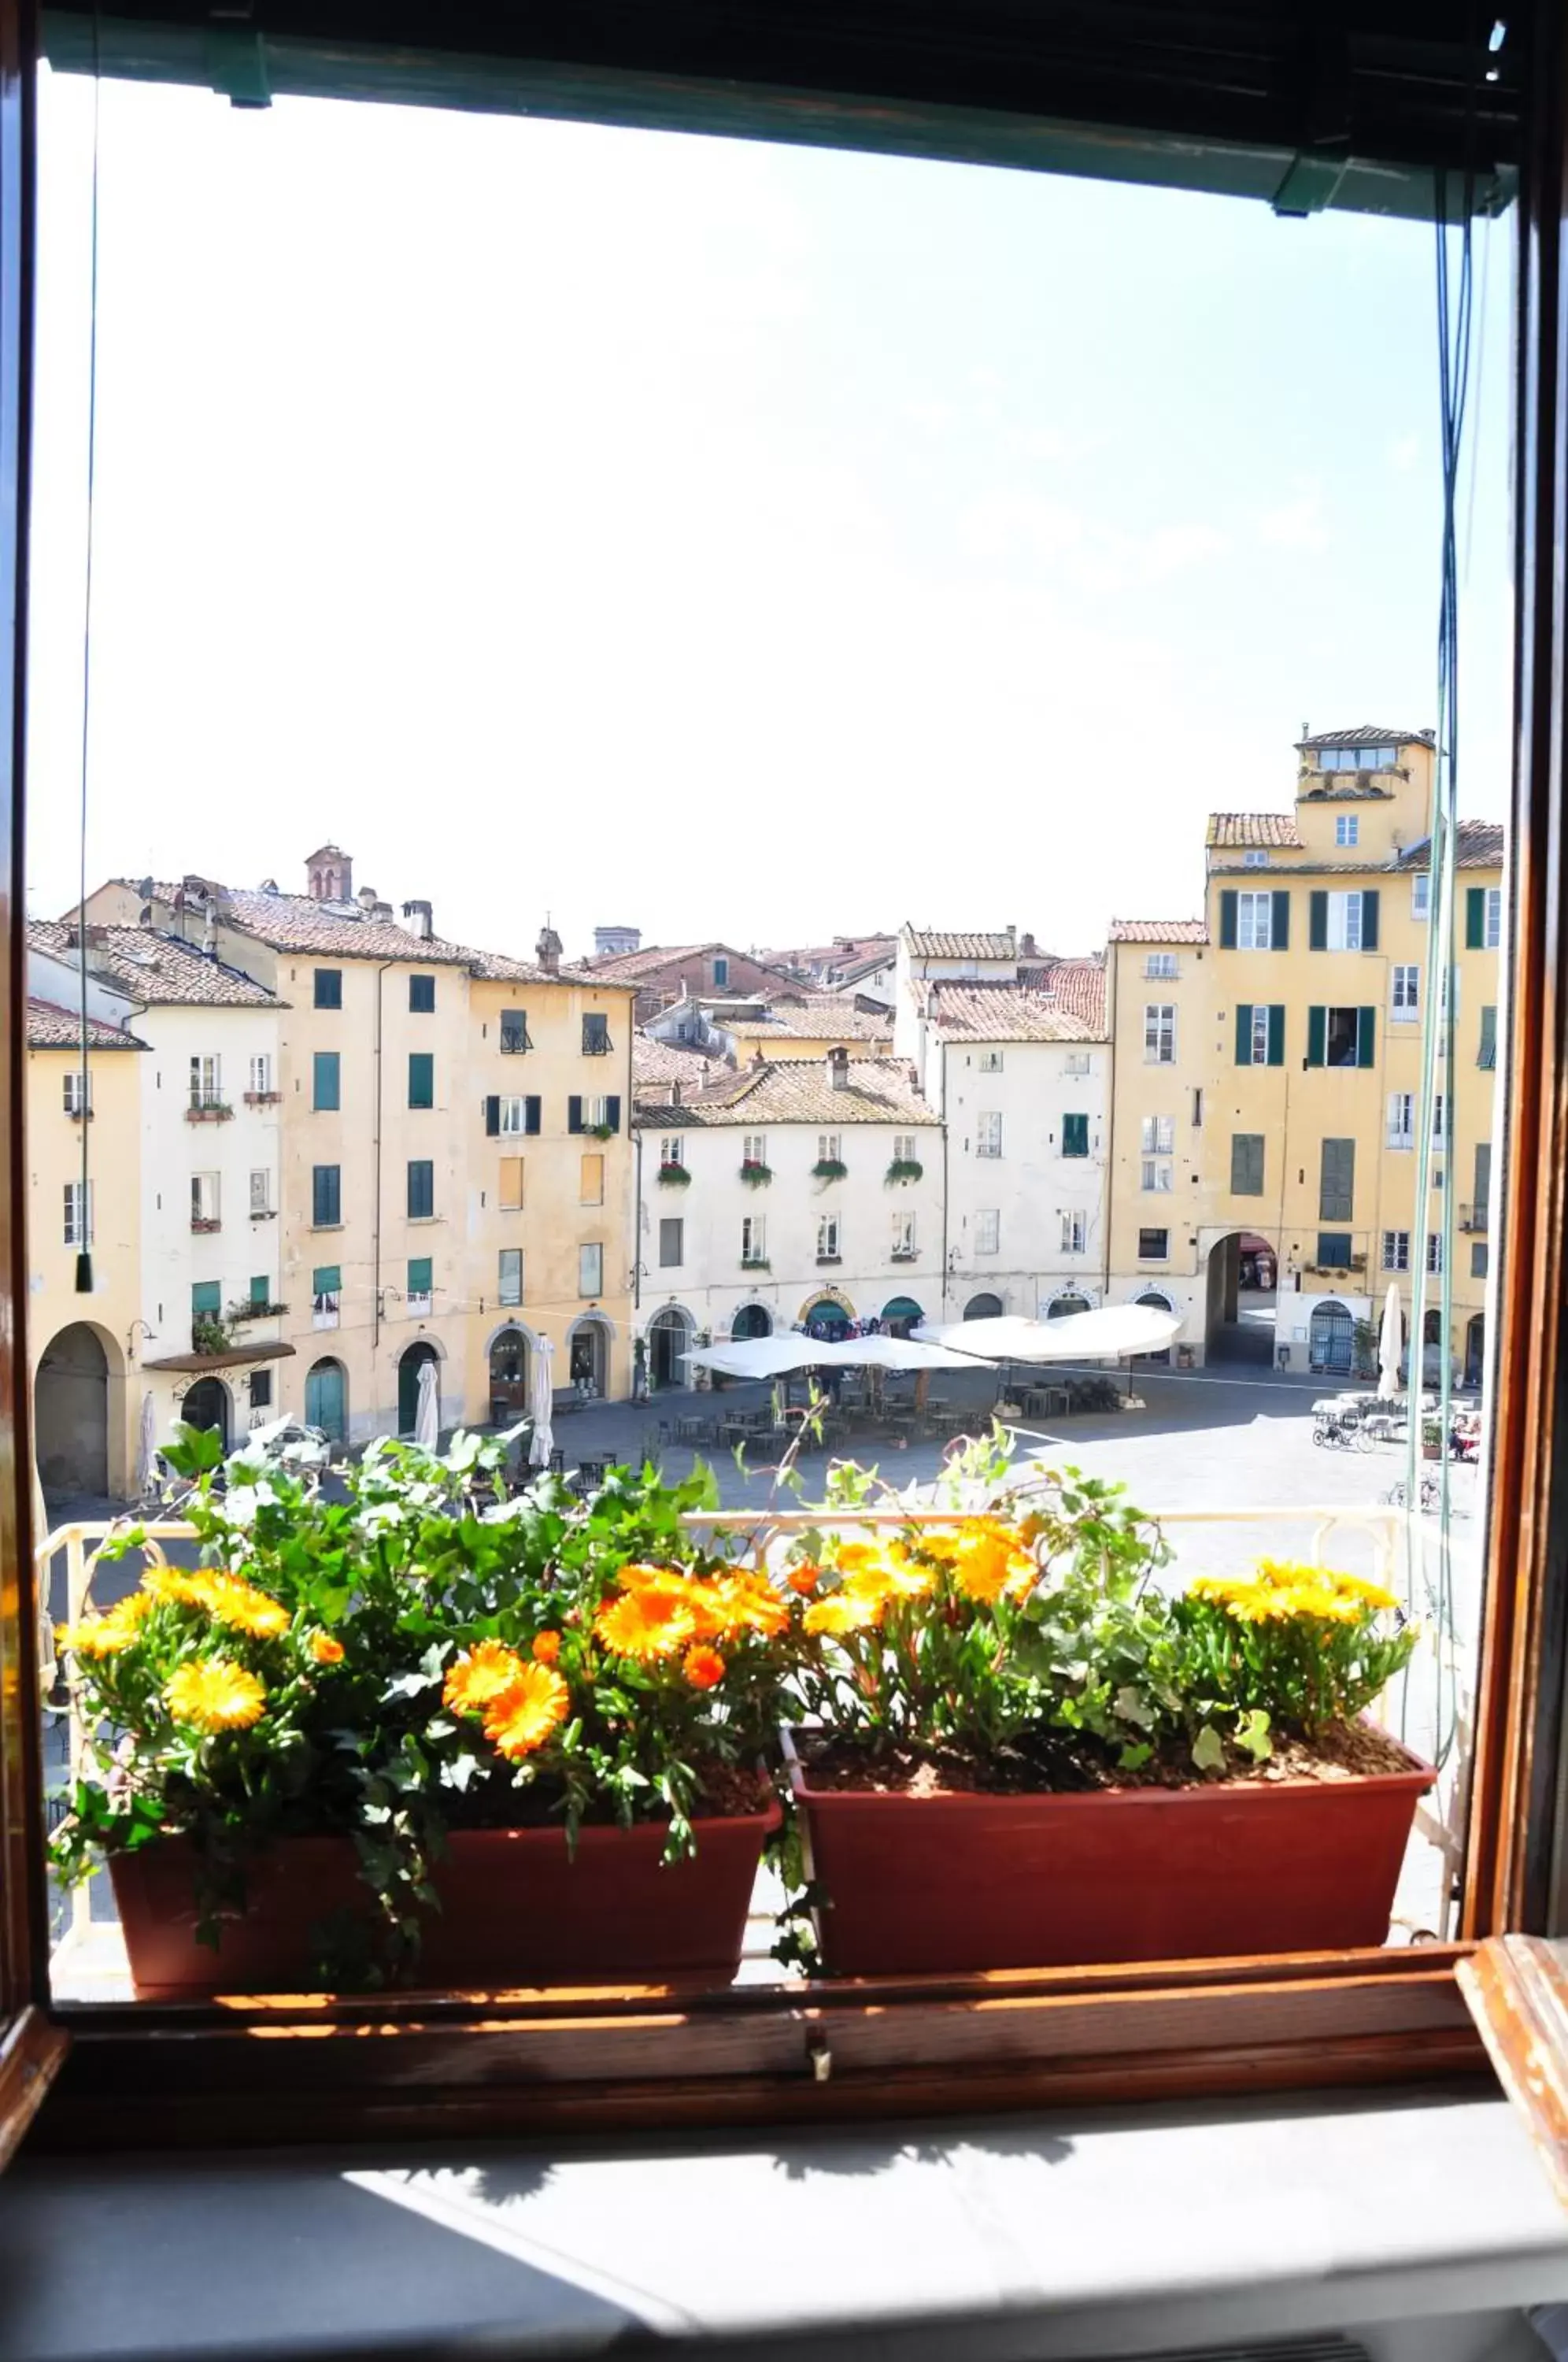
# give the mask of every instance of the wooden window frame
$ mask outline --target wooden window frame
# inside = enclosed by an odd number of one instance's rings
[[[1546,1934],[1563,1918],[1568,1818],[1562,1790],[1568,1639],[1568,1350],[1563,1314],[1568,1206],[1568,857],[1561,727],[1568,644],[1568,486],[1560,464],[1568,416],[1561,289],[1568,137],[1568,39],[1552,0],[1534,0],[1509,21],[1530,94],[1522,170],[1517,354],[1517,646],[1512,932],[1518,964],[1505,1043],[1511,1098],[1501,1189],[1499,1295],[1509,1352],[1496,1364],[1491,1521],[1462,1942],[1397,1950],[669,1994],[640,1991],[275,2002],[213,2008],[49,2003],[33,1562],[26,1340],[23,778],[37,36],[22,0],[0,0],[0,547],[11,639],[0,666],[10,706],[0,737],[0,819],[9,844],[8,892],[0,909],[0,1096],[11,1185],[0,1211],[0,2159],[53,2085],[39,2131],[54,2143],[111,2147],[313,2138],[812,2121],[1407,2081],[1485,2070],[1457,1975],[1474,1944],[1507,1929]],[[570,112],[697,124],[745,62],[698,46],[657,103],[624,55],[583,61]],[[883,129],[898,77],[874,39],[860,94],[839,103],[830,134],[845,145],[908,143],[955,155],[987,153],[983,127],[942,137],[931,87],[899,93],[904,126]],[[1212,90],[1190,74],[1168,94],[1169,129],[1217,149],[1275,118],[1269,95],[1217,117]],[[1054,80],[1034,54],[1014,113],[1048,88],[1062,117],[1096,120],[1071,70]],[[367,94],[396,95],[391,71],[378,59],[360,83]],[[794,64],[796,90],[852,86]],[[1009,160],[1064,160],[1047,136]],[[1047,12],[1039,50],[1072,36]],[[1091,136],[1079,169],[1114,169]],[[1454,129],[1430,128],[1434,151],[1451,152]],[[1206,149],[1201,170],[1243,171]]]

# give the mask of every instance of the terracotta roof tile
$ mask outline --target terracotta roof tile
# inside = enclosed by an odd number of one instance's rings
[[[1099,962],[1063,962],[1045,973],[1051,981],[1043,988],[1001,982],[940,980],[926,987],[926,1012],[943,1036],[981,1042],[1076,1042],[1105,1039],[1105,974]]]
[[[81,1015],[50,1001],[29,997],[28,1004],[28,1045],[29,1049],[80,1050],[82,1035]],[[124,1029],[93,1018],[88,1019],[88,1045],[90,1051],[141,1051],[150,1046]]]
[[[275,995],[237,970],[203,954],[197,947],[164,931],[133,926],[91,926],[88,933],[89,970],[146,1005],[195,1004],[254,1008],[281,1006]],[[28,940],[37,948],[74,963],[78,956],[74,928],[62,922],[29,921]]]
[[[1364,725],[1355,727],[1309,734],[1296,744],[1299,751],[1323,748],[1389,745],[1400,745],[1413,743],[1432,744],[1431,730],[1397,729],[1377,725]]]
[[[1264,812],[1216,812],[1209,815],[1205,843],[1210,846],[1299,847],[1302,843],[1293,813]]]
[[[1018,954],[1018,942],[1011,933],[974,933],[918,930],[906,926],[902,933],[912,956],[922,958],[994,960],[1013,959]]]
[[[832,1081],[825,1060],[761,1061],[678,1108],[644,1108],[637,1111],[638,1121],[652,1126],[668,1118],[693,1124],[744,1124],[751,1129],[794,1122],[836,1128],[865,1124],[936,1124],[938,1116],[917,1089],[912,1068],[902,1060],[849,1060],[843,1087]]]
[[[1112,921],[1108,938],[1114,943],[1168,944],[1204,944],[1209,940],[1206,921],[1196,920]]]
[[[769,1016],[750,1016],[732,1020],[717,1017],[712,1021],[717,1028],[747,1040],[774,1038],[820,1040],[841,1036],[845,1040],[889,1040],[893,1031],[892,1010],[862,1010],[851,998],[825,994],[779,1001]]]
[[[668,1043],[639,1032],[633,1036],[633,1072],[635,1091],[678,1084],[695,1091],[727,1072],[723,1059],[684,1044]]]

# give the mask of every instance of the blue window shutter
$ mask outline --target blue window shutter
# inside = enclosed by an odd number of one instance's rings
[[[1362,918],[1361,946],[1364,951],[1371,951],[1378,949],[1380,894],[1376,889],[1362,889]]]
[[[1313,889],[1309,896],[1309,948],[1319,951],[1327,947],[1328,916],[1328,895],[1326,890]]]
[[[525,1133],[532,1135],[537,1135],[541,1130],[542,1100],[538,1095],[529,1095],[525,1100]]]
[[[1289,933],[1290,895],[1286,889],[1275,889],[1272,896],[1271,947],[1276,951],[1288,949]]]
[[[1363,1068],[1370,1068],[1375,1065],[1375,1029],[1376,1010],[1375,1006],[1362,1006],[1358,1010],[1356,1065]]]
[[[338,1053],[315,1052],[313,1062],[313,1109],[319,1111],[337,1111],[340,1106],[340,1057]]]
[[[1316,1005],[1309,1008],[1307,1065],[1321,1067],[1325,1064],[1326,1010],[1323,1006]]]
[[[498,1136],[500,1131],[500,1099],[498,1095],[489,1095],[484,1101],[485,1129],[487,1136]]]
[[[434,1105],[434,1054],[414,1052],[408,1054],[408,1104],[411,1109],[432,1109]]]
[[[1063,1153],[1067,1156],[1083,1157],[1088,1155],[1088,1115],[1081,1113],[1066,1113],[1064,1118],[1063,1137]]]
[[[1465,948],[1480,949],[1485,947],[1485,889],[1472,887],[1466,890]]]
[[[1284,1062],[1285,1009],[1283,1004],[1270,1005],[1268,1015],[1267,1064],[1272,1066],[1282,1066]]]
[[[222,1308],[221,1282],[204,1282],[193,1284],[192,1290],[192,1310],[194,1317],[220,1315]]]
[[[1252,1004],[1239,1004],[1236,1010],[1235,1028],[1235,1062],[1239,1065],[1252,1064]]]
[[[621,1110],[621,1100],[619,1096],[610,1094],[606,1099],[606,1120],[612,1131],[618,1133],[620,1129]]]
[[[569,1098],[569,1118],[568,1128],[569,1133],[580,1133],[583,1128],[582,1109],[582,1098],[579,1095],[570,1095]]]
[[[1235,948],[1237,941],[1237,892],[1233,889],[1222,889],[1220,895],[1220,941],[1221,948]]]

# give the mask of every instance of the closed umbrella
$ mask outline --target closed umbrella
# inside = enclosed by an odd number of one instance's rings
[[[536,1468],[547,1465],[553,1448],[553,1345],[547,1338],[540,1338],[533,1347],[529,1371],[529,1407],[533,1425],[528,1451],[528,1462]]]
[[[1399,1394],[1399,1368],[1402,1348],[1402,1323],[1397,1284],[1391,1283],[1387,1291],[1379,1333],[1379,1374],[1376,1392],[1379,1398],[1391,1400]]]
[[[136,1478],[138,1498],[149,1497],[154,1489],[157,1453],[155,1408],[152,1391],[144,1391],[139,1418]]]
[[[439,1429],[439,1400],[437,1365],[434,1358],[427,1358],[420,1364],[414,1436],[414,1442],[431,1452],[437,1449]]]

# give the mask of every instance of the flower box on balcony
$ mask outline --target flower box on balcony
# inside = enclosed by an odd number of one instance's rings
[[[752,1187],[765,1187],[770,1183],[773,1176],[771,1168],[762,1161],[743,1159],[738,1174],[744,1185]]]
[[[889,1187],[919,1182],[923,1176],[923,1164],[918,1160],[896,1158],[889,1163],[885,1175],[885,1182]]]
[[[842,1263],[842,1255],[835,1253],[820,1253],[814,1258],[818,1266],[839,1266]]]
[[[282,1095],[277,1091],[248,1091],[243,1094],[246,1105],[254,1107],[281,1104]]]
[[[918,1250],[912,1247],[893,1248],[890,1253],[890,1261],[896,1264],[911,1264],[918,1260]]]
[[[826,1183],[840,1181],[847,1176],[847,1166],[842,1160],[834,1158],[822,1158],[812,1168],[812,1177]]]
[[[287,1314],[288,1305],[282,1302],[271,1302],[259,1303],[248,1300],[239,1300],[228,1306],[226,1319],[231,1327],[259,1319],[281,1318]]]
[[[743,1255],[741,1259],[741,1269],[748,1271],[770,1271],[770,1261],[765,1256],[757,1256]]]
[[[190,1227],[193,1233],[201,1234],[215,1233],[221,1230],[221,1219],[216,1217],[199,1217],[192,1216]]]
[[[678,1162],[661,1163],[657,1170],[657,1178],[659,1187],[680,1188],[690,1185],[691,1175],[684,1164]]]
[[[233,1119],[234,1109],[230,1104],[215,1101],[192,1102],[185,1109],[185,1120],[190,1123],[227,1121]]]

